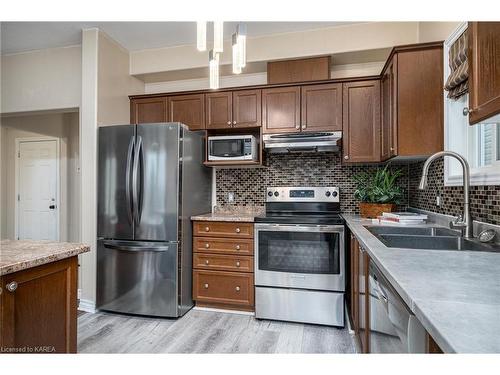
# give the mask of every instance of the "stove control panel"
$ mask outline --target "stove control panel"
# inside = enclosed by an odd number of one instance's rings
[[[339,187],[268,187],[266,193],[266,202],[339,202]]]

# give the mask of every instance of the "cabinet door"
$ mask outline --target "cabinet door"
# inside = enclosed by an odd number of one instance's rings
[[[188,126],[190,130],[198,130],[205,129],[205,109],[204,94],[194,94],[192,95],[185,95],[173,96],[168,98],[168,121],[185,123]]]
[[[468,27],[468,36],[469,90],[469,123],[474,124],[500,113],[500,22],[469,22]]]
[[[394,55],[383,74],[381,80],[381,160],[386,160],[397,155],[397,88],[396,81],[397,55]]]
[[[359,332],[358,327],[359,312],[358,307],[358,297],[359,293],[358,278],[358,247],[359,245],[355,237],[351,233],[350,252],[350,271],[351,269],[350,281],[351,285],[350,286],[350,305],[351,321],[353,325],[353,330],[357,336]]]
[[[380,82],[377,80],[352,82],[343,84],[343,150],[344,162],[348,163],[371,162],[380,161]]]
[[[342,130],[342,84],[331,84],[304,86],[301,89],[301,123],[303,131],[333,131]]]
[[[219,92],[217,93],[212,93],[206,94],[206,129],[221,129],[230,128],[232,125],[232,92]]]
[[[300,131],[300,87],[294,86],[295,87],[273,88],[262,90],[262,119],[263,133],[287,133]]]
[[[160,97],[156,98],[149,98],[131,99],[131,124],[150,123],[167,122],[167,101],[165,97]]]
[[[358,255],[357,257],[358,263],[358,331],[359,339],[363,354],[369,352],[369,313],[368,282],[368,273],[369,269],[368,266],[369,258],[366,252],[358,243],[357,245],[358,251]]]
[[[5,286],[12,283],[17,283],[17,288],[11,292],[4,288],[0,296],[1,300],[1,320],[0,343],[3,347],[16,348],[32,348],[34,353],[37,350],[53,353],[76,353],[77,313],[77,256],[67,259],[6,275],[2,278]]]
[[[233,127],[261,127],[261,90],[243,90],[241,91],[234,91],[232,99],[233,101]]]

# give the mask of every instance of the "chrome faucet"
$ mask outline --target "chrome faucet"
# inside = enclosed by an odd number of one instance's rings
[[[460,163],[462,167],[463,173],[464,197],[464,202],[463,215],[459,215],[456,219],[450,222],[450,228],[455,229],[460,229],[465,238],[473,238],[473,229],[472,220],[470,214],[469,194],[470,178],[469,166],[467,160],[459,154],[451,151],[441,151],[430,156],[424,163],[422,175],[419,187],[420,190],[424,190],[427,186],[428,182],[427,173],[428,175],[428,170],[433,161],[442,156],[448,156],[456,158]]]

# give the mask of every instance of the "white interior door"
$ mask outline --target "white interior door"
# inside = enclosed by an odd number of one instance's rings
[[[58,161],[57,140],[49,140],[45,141],[23,141],[19,143],[18,184],[18,239],[51,240],[57,241],[59,237],[58,228]]]

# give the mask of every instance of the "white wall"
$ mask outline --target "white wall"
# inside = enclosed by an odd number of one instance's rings
[[[98,126],[105,125],[128,124],[130,120],[130,106],[128,95],[144,93],[144,82],[128,74],[130,69],[129,64],[130,60],[129,56],[129,52],[100,30],[98,40],[98,91],[97,120]]]
[[[451,34],[462,22],[419,22],[418,35],[418,40],[420,43],[436,41],[443,41],[447,39]]]
[[[78,232],[74,231],[73,224],[79,222],[79,212],[74,208],[74,203],[78,198],[78,159],[78,113],[54,113],[41,115],[21,116],[2,118],[1,136],[2,144],[2,157],[1,161],[2,175],[2,195],[1,238],[15,239],[15,203],[16,199],[15,188],[15,180],[16,138],[32,138],[48,136],[58,138],[60,143],[60,241],[78,241]]]
[[[70,108],[76,108],[80,107],[81,89],[81,46],[55,48],[1,56],[1,94],[0,113],[21,112]]]

